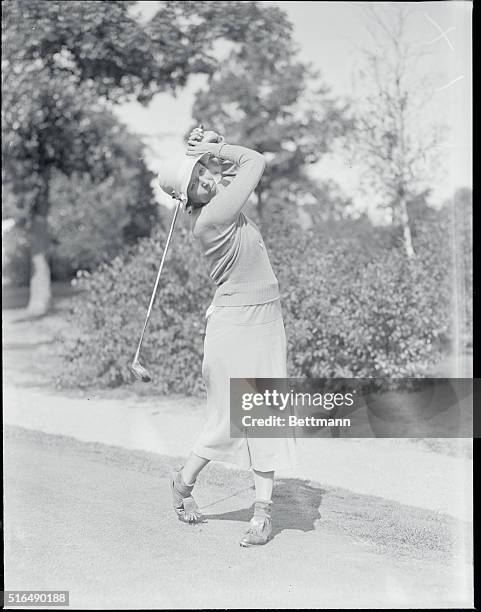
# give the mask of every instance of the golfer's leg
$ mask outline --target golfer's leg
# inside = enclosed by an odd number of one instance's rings
[[[181,472],[183,480],[189,486],[194,484],[199,473],[207,464],[210,460],[199,456],[192,452],[191,452]]]
[[[256,501],[270,502],[272,497],[273,484],[274,478],[274,471],[264,472],[253,470],[254,474],[254,481],[255,487]]]
[[[249,530],[245,533],[239,544],[244,547],[266,544],[271,537],[272,533],[272,527],[271,514],[273,481],[274,477],[274,471],[264,472],[253,470],[255,487],[256,499],[254,505],[254,515],[250,522]]]

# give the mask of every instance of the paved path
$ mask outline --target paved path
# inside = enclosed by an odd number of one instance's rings
[[[410,607],[471,607],[471,569],[458,543],[443,537],[453,529],[449,518],[368,498],[350,499],[349,492],[326,490],[312,482],[281,478],[276,487],[275,537],[267,546],[256,549],[242,549],[237,543],[251,515],[252,491],[248,474],[209,466],[198,484],[198,500],[209,522],[195,527],[179,523],[171,510],[167,475],[177,460],[8,427],[5,436],[6,589],[70,589],[70,608],[121,609],[239,608]],[[349,510],[355,502],[356,514]]]

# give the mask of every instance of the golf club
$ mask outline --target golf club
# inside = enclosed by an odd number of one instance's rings
[[[152,378],[150,373],[147,368],[143,365],[140,359],[140,352],[144,336],[151,313],[157,290],[164,263],[178,214],[179,209],[182,203],[181,199],[177,198],[177,202],[163,254],[159,268],[151,297],[146,316],[137,349],[132,363],[130,369],[134,376],[143,382],[151,382]],[[202,124],[198,127],[203,131],[203,126]]]

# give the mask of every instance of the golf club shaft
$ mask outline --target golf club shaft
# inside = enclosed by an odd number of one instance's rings
[[[152,309],[156,294],[161,274],[168,249],[180,206],[181,204],[180,200],[177,200],[173,218],[171,224],[165,247],[164,248],[162,259],[160,264],[152,294],[148,308],[147,313],[139,342],[135,356],[134,361],[138,358],[146,329]]]
[[[155,298],[160,278],[164,263],[177,217],[181,205],[181,201],[177,200],[176,206],[170,228],[157,276],[151,298],[146,316],[134,359],[134,363],[138,360],[142,343]],[[204,132],[203,124],[199,124],[199,128]]]

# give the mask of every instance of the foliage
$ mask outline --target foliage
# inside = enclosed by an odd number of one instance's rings
[[[102,110],[88,112],[88,109],[78,109],[83,116],[83,151],[77,150],[75,145],[63,147],[62,140],[76,135],[51,131],[52,138],[56,134],[59,160],[49,171],[49,234],[51,241],[48,252],[53,278],[58,281],[70,278],[77,269],[91,270],[99,263],[118,254],[123,246],[149,234],[157,209],[151,186],[153,175],[147,168],[142,156],[143,145],[139,138],[126,132],[113,114]],[[21,259],[29,256],[29,250],[23,247],[28,235],[29,223],[33,205],[31,180],[36,179],[34,173],[29,176],[22,176],[16,190],[8,189],[9,195],[3,212],[10,218],[15,219],[20,228],[6,237],[8,255],[5,259],[5,271],[15,285],[29,283],[25,273],[31,267]],[[17,246],[14,241],[17,236],[22,240]],[[78,147],[82,143],[77,139]]]
[[[350,128],[345,108],[331,95],[321,76],[299,60],[291,35],[291,27],[284,12],[279,7],[266,5],[260,14],[258,10],[250,25],[246,28],[242,45],[233,46],[217,72],[210,77],[207,88],[198,91],[194,105],[193,118],[196,124],[201,122],[225,136],[228,142],[238,143],[263,153],[268,161],[266,170],[256,192],[261,213],[266,201],[271,197],[286,191],[294,194],[309,193],[315,196],[316,183],[309,179],[305,171],[306,165],[317,162],[331,147],[334,140]],[[264,32],[260,37],[258,29]]]
[[[88,172],[105,177],[111,152],[104,144],[104,136],[108,141],[111,132],[122,129],[106,111],[101,98],[110,96],[117,102],[127,95],[147,95],[145,89],[155,77],[151,43],[140,24],[128,15],[129,2],[70,2],[67,11],[65,2],[18,1],[11,0],[2,4],[3,69],[4,109],[2,129],[4,137],[5,178],[12,183],[15,191],[25,196],[24,202],[46,214],[48,210],[48,184],[52,168],[69,175],[73,172]]]
[[[472,203],[472,190],[464,188],[456,191],[452,200],[449,204],[454,214],[454,243],[456,247],[455,256],[455,265],[458,272],[456,289],[459,293],[462,313],[464,342],[472,347],[473,337],[473,235],[472,222],[473,218]]]
[[[238,45],[239,53],[244,54],[248,53],[254,41],[267,66],[274,66],[278,58],[282,43],[289,34],[291,26],[283,11],[255,1],[229,0],[166,0],[158,3],[159,9],[146,27],[156,48],[156,58],[160,66],[170,74],[177,78],[176,84],[184,85],[188,74],[194,72],[212,75],[220,68],[217,41],[227,41]],[[276,16],[276,23],[282,22],[282,28],[278,30],[272,27],[272,16]]]
[[[279,53],[280,36],[291,27],[283,16],[283,31],[265,35],[272,14],[284,15],[277,9],[266,9],[257,2],[159,2],[159,10],[147,24],[141,24],[129,12],[135,2],[113,1],[106,2],[53,0],[47,3],[40,0],[9,0],[2,4],[3,69],[4,103],[4,155],[6,162],[6,178],[22,191],[34,192],[48,180],[48,168],[53,167],[65,173],[90,171],[103,161],[96,137],[98,131],[90,126],[91,113],[105,109],[105,100],[117,103],[132,97],[148,102],[154,93],[184,85],[191,72],[212,72],[216,67],[212,51],[215,42],[221,38],[236,41],[240,46],[240,53],[249,53],[251,43],[255,42],[267,65],[273,64]]]
[[[77,386],[111,386],[133,380],[129,370],[144,320],[167,234],[158,228],[151,237],[142,240],[124,255],[116,257],[110,264],[104,264],[93,274],[79,273],[78,286],[86,291],[72,307],[72,335],[65,340],[64,354],[65,367],[62,373],[62,383]],[[212,293],[209,280],[202,259],[198,257],[191,239],[184,228],[177,228],[175,238],[171,244],[159,288],[159,294],[153,309],[141,355],[152,372],[155,389],[165,392],[198,392],[202,387],[200,376],[203,346],[203,313],[207,307]]]
[[[409,207],[413,230],[413,239],[418,255],[423,260],[424,265],[431,268],[433,277],[438,282],[442,282],[447,270],[452,274],[452,289],[456,296],[456,303],[459,310],[458,314],[459,318],[458,324],[464,345],[472,344],[473,326],[473,260],[472,209],[472,190],[468,188],[460,188],[455,191],[452,198],[446,201],[440,209],[436,210],[428,206],[420,199],[411,202]]]
[[[2,129],[4,165],[3,181],[9,183],[19,205],[17,210],[29,223],[33,268],[29,309],[38,314],[46,312],[50,299],[50,273],[47,256],[50,247],[48,225],[53,177],[59,171],[67,176],[89,174],[94,181],[101,183],[112,173],[112,151],[107,143],[111,130],[120,127],[108,116],[112,104],[134,99],[146,104],[155,93],[183,86],[191,73],[212,73],[216,65],[212,53],[214,43],[221,37],[240,41],[245,23],[254,31],[251,21],[253,11],[262,12],[262,6],[255,3],[231,2],[160,2],[158,13],[145,25],[132,15],[135,2],[114,0],[107,2],[79,1],[8,0],[2,3],[2,81],[4,96]]]
[[[288,371],[291,376],[333,377],[418,376],[437,360],[450,334],[449,270],[435,270],[420,259],[408,260],[402,250],[385,246],[383,236],[364,219],[347,223],[334,221],[304,231],[295,222],[296,210],[289,205],[271,216],[270,231],[265,234],[265,241],[280,284],[288,343]],[[132,380],[128,369],[142,325],[165,238],[165,232],[157,232],[155,238],[144,239],[126,255],[82,278],[78,283],[86,290],[72,312],[72,336],[66,345],[62,384],[83,385],[116,385]],[[184,227],[173,241],[146,338],[144,358],[154,375],[154,388],[163,392],[197,393],[202,389],[201,368],[205,311],[213,292],[202,258],[198,257],[187,231]]]
[[[131,1],[115,1],[103,2],[71,0],[67,3],[62,0],[30,0],[26,2],[19,0],[8,0],[2,4],[2,33],[7,53],[8,79],[12,71],[20,75],[21,68],[29,67],[30,76],[39,77],[40,70],[45,69],[50,76],[54,75],[72,82],[75,86],[87,82],[97,95],[111,97],[114,101],[134,93],[145,98],[151,94],[152,83],[158,80],[158,68],[155,61],[152,41],[140,23],[128,11],[135,3]]]
[[[52,180],[51,190],[52,208],[50,215],[50,231],[52,239],[50,258],[52,265],[52,274],[55,279],[70,279],[78,269],[93,271],[100,263],[109,261],[119,254],[126,244],[134,239],[128,235],[132,222],[132,209],[138,201],[137,194],[139,179],[134,169],[126,166],[120,177],[110,176],[100,183],[93,182],[88,175],[73,175],[69,178],[59,173]],[[149,232],[144,230],[143,236]]]
[[[443,342],[449,335],[450,308],[449,275],[445,269],[436,277],[432,267],[419,259],[408,260],[402,250],[382,247],[383,239],[374,229],[353,221],[350,228],[342,224],[333,232],[334,223],[326,226],[324,232],[316,228],[304,232],[292,225],[288,233],[275,230],[267,240],[282,288],[283,303],[289,347],[289,370],[292,376],[325,377],[364,377],[385,376],[404,377],[418,375],[437,360],[443,347]]]
[[[16,217],[26,220],[32,213],[37,203],[36,197],[47,172],[47,186],[50,190],[50,181],[56,173],[60,172],[66,176],[87,173],[93,181],[101,182],[108,177],[117,178],[126,164],[135,167],[137,175],[143,179],[140,187],[144,197],[151,205],[154,199],[148,182],[152,177],[141,158],[143,146],[139,139],[126,133],[125,128],[111,112],[95,106],[87,88],[70,87],[68,80],[61,82],[46,78],[45,86],[51,89],[58,88],[58,93],[54,93],[56,120],[43,115],[54,110],[31,94],[32,83],[23,82],[24,88],[21,110],[26,115],[21,122],[18,117],[19,108],[7,110],[4,115],[4,127],[8,141],[5,168],[17,205]],[[47,203],[49,208],[51,203],[49,198]]]

